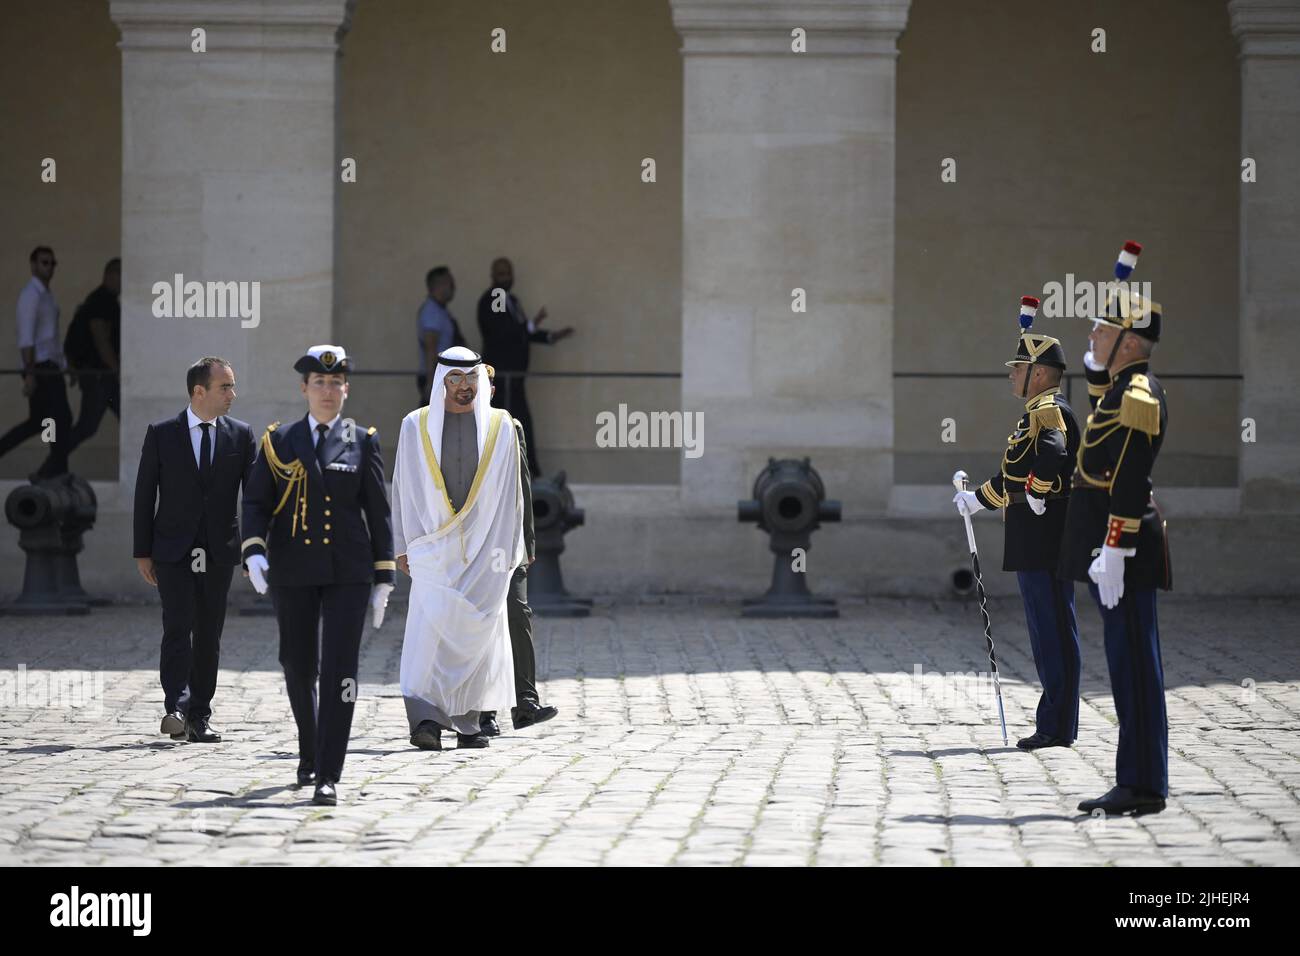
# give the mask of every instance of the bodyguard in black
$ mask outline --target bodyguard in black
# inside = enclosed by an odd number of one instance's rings
[[[1088,418],[1077,457],[1059,570],[1061,578],[1087,582],[1102,615],[1106,653],[1119,726],[1116,766],[1117,786],[1101,797],[1079,803],[1080,811],[1112,814],[1160,812],[1168,794],[1167,723],[1156,607],[1156,588],[1170,589],[1172,581],[1164,523],[1152,495],[1151,472],[1168,427],[1165,392],[1147,364],[1161,328],[1161,307],[1122,284],[1113,289],[1090,336],[1090,351],[1085,357],[1092,413]],[[1126,243],[1116,267],[1116,278],[1126,281],[1142,248],[1138,243]]]
[[[483,343],[483,361],[499,372],[527,372],[529,364],[530,343],[554,344],[572,334],[571,326],[555,331],[541,330],[540,325],[548,315],[544,307],[530,320],[517,297],[510,291],[513,285],[513,267],[509,259],[497,258],[491,265],[492,286],[481,295],[477,305],[477,319]],[[535,450],[536,442],[525,389],[525,377],[506,377],[503,384],[504,392],[495,394],[494,405],[508,410],[515,419],[521,422],[528,447],[528,461],[531,474],[535,477],[541,474]]]
[[[541,705],[536,685],[536,667],[532,628],[533,613],[527,601],[527,569],[535,560],[535,534],[526,439],[522,424],[515,418],[514,424],[520,449],[520,481],[523,500],[523,534],[527,561],[513,571],[507,598],[507,614],[515,679],[516,704],[511,713],[514,729],[521,729],[550,720],[558,714],[557,707]],[[497,736],[500,732],[495,712],[486,711],[481,716],[481,729],[489,736]],[[495,369],[488,365],[489,379],[494,379]]]
[[[311,348],[293,367],[302,375],[301,391],[308,400],[309,414],[284,428],[274,423],[266,431],[243,502],[243,556],[255,589],[264,594],[269,585],[279,625],[281,662],[299,737],[298,784],[316,783],[313,803],[333,805],[346,754],[357,691],[359,648],[368,608],[378,628],[396,574],[390,513],[384,485],[384,466],[376,431],[341,418],[351,363],[341,346],[322,345]]]
[[[69,438],[69,453],[96,433],[106,410],[110,410],[120,419],[120,259],[114,258],[106,264],[101,285],[91,292],[78,308],[65,336],[64,351],[69,365],[77,374],[77,384],[82,393],[80,413]]]
[[[160,666],[165,715],[159,732],[194,742],[216,742],[222,738],[210,725],[211,703],[216,687],[220,644],[233,569],[240,561],[237,508],[241,484],[248,485],[257,446],[249,424],[225,416],[235,398],[235,373],[223,359],[207,356],[190,367],[186,376],[191,403],[180,415],[154,423],[146,431],[136,479],[134,507],[134,556],[143,579],[158,588],[164,614]]]
[[[1013,393],[1027,404],[1007,442],[999,471],[974,492],[960,492],[954,499],[960,510],[1004,509],[1004,571],[1015,571],[1024,604],[1033,657],[1043,691],[1037,708],[1035,733],[1016,742],[1024,750],[1071,745],[1077,737],[1081,666],[1073,582],[1057,580],[1056,574],[1069,494],[1069,470],[1080,441],[1077,422],[1058,385],[1067,366],[1059,340],[1030,331],[1039,299],[1026,295],[1021,301],[1021,334],[1015,358],[1007,363]]]

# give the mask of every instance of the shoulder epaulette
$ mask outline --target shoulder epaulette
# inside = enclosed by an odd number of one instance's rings
[[[370,426],[367,430],[367,435],[374,435],[377,431],[377,426]]]
[[[1143,374],[1134,374],[1130,380],[1122,396],[1119,412],[1119,420],[1122,425],[1155,436],[1160,432],[1160,404],[1152,394],[1148,377]]]
[[[1036,408],[1030,412],[1031,422],[1031,430],[1035,431],[1045,428],[1053,428],[1065,432],[1066,426],[1060,408],[1054,403],[1049,403]]]
[[[1045,400],[1036,405],[1029,411],[1030,423],[1030,433],[1035,436],[1042,428],[1052,428],[1065,432],[1066,428],[1065,422],[1059,406],[1055,404],[1054,396],[1048,396]]]
[[[266,431],[271,432],[276,430],[280,423],[278,420],[268,425]]]

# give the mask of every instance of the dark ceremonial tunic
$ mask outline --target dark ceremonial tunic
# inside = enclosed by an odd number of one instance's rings
[[[1087,420],[1077,456],[1058,573],[1064,579],[1089,582],[1088,570],[1103,545],[1138,549],[1125,563],[1125,589],[1172,588],[1172,577],[1164,522],[1153,499],[1151,473],[1167,429],[1167,402],[1163,388],[1144,360],[1124,366],[1109,379],[1106,372],[1087,371],[1092,412]]]
[[[990,509],[1005,508],[1005,532],[1003,571],[1055,571],[1058,564],[1069,496],[1069,472],[1080,441],[1080,432],[1074,415],[1059,388],[1054,387],[1036,395],[1026,403],[1026,409],[1008,438],[999,472],[978,488],[975,493],[981,504]],[[1046,501],[1046,512],[1041,516],[1034,514],[1026,501],[1026,493]]]
[[[315,449],[307,416],[283,428],[269,427],[244,493],[242,519],[244,560],[255,553],[268,555],[268,582],[273,586],[325,585],[340,583],[392,583],[396,578],[390,512],[384,484],[384,466],[376,430],[353,425],[350,442],[341,417],[323,439],[323,451]]]

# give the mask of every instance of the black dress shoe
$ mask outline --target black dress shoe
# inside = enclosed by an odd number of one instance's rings
[[[480,749],[489,747],[489,740],[487,736],[481,732],[475,735],[467,735],[457,732],[457,743],[459,749]]]
[[[515,729],[521,729],[550,720],[558,715],[558,708],[551,706],[542,706],[534,702],[526,701],[524,705],[512,709],[512,721]]]
[[[168,735],[173,739],[184,739],[186,735],[186,723],[184,715],[178,711],[173,711],[165,715],[161,722],[160,733]]]
[[[501,732],[496,717],[496,712],[485,712],[481,713],[480,722],[480,732],[487,737],[492,737],[499,736]]]
[[[191,719],[187,719],[185,728],[186,738],[189,742],[216,743],[222,740],[221,735],[212,729],[207,716]]]
[[[325,806],[335,806],[337,803],[337,794],[334,782],[326,780],[322,780],[317,782],[312,800],[313,804]]]
[[[410,743],[420,749],[438,751],[442,750],[441,741],[441,727],[435,722],[431,720],[425,720],[420,723],[410,737]]]
[[[1130,813],[1137,815],[1162,812],[1166,806],[1165,798],[1155,793],[1117,785],[1101,797],[1091,800],[1086,800],[1077,805],[1080,811],[1090,813],[1099,809],[1108,815],[1122,815]]]
[[[300,764],[297,770],[297,782],[300,787],[304,787],[311,784],[315,781],[315,773],[314,769]]]
[[[1016,746],[1020,749],[1028,751],[1051,747],[1071,747],[1071,742],[1036,731],[1033,735],[1018,740]]]

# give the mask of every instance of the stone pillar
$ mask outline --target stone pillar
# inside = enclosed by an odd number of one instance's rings
[[[769,457],[810,455],[831,497],[844,500],[846,517],[884,512],[892,480],[893,402],[892,378],[896,39],[905,27],[910,0],[827,0],[815,3],[744,0],[672,0],[673,22],[681,37],[684,69],[683,298],[683,409],[704,412],[703,455],[682,461],[683,502],[694,509],[734,508]],[[795,288],[806,292],[807,313],[791,311]],[[806,52],[793,52],[798,28],[806,38]]]
[[[1296,385],[1300,359],[1300,337],[1296,332],[1296,313],[1300,298],[1300,179],[1296,168],[1300,158],[1300,4],[1294,0],[1233,0],[1229,6],[1233,32],[1240,45],[1242,88],[1242,157],[1255,159],[1257,181],[1240,185],[1240,351],[1243,377],[1241,416],[1255,419],[1258,441],[1242,445],[1240,484],[1243,511],[1300,512],[1300,392]]]
[[[251,423],[258,434],[269,421],[299,417],[304,410],[291,365],[307,346],[332,339],[335,191],[340,179],[335,145],[338,44],[349,23],[353,0],[111,0],[110,11],[122,34],[122,308],[123,398],[121,475],[124,490],[133,484],[141,439],[148,422],[179,413],[186,403],[185,368],[205,353],[226,357],[236,370],[238,397],[230,414]],[[260,316],[256,327],[237,317],[155,318],[153,283],[172,282],[179,272],[187,281],[260,283]],[[195,29],[205,30],[206,52],[193,52]]]

